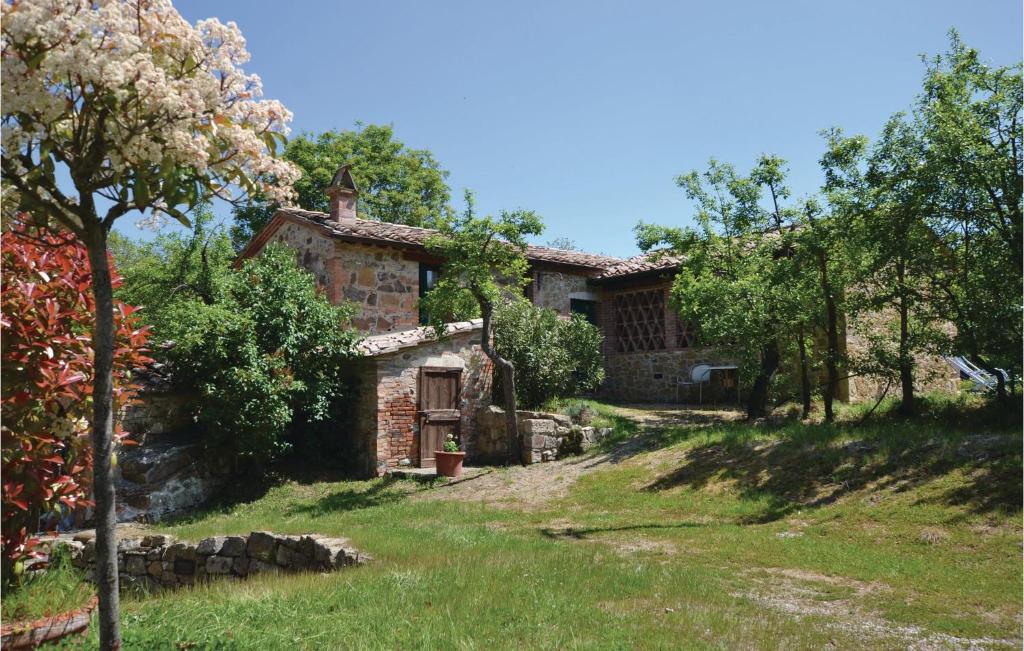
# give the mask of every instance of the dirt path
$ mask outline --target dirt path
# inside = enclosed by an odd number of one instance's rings
[[[617,414],[640,424],[642,428],[639,434],[611,450],[586,454],[529,466],[515,466],[474,470],[466,473],[462,479],[418,493],[416,500],[452,500],[483,503],[488,505],[523,510],[537,510],[549,501],[565,496],[573,484],[582,476],[610,464],[620,463],[644,450],[647,430],[673,426],[704,426],[741,419],[743,414],[732,410],[697,410],[659,405],[628,405],[614,408]]]

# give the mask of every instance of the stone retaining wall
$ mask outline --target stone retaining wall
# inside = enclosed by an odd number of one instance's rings
[[[575,425],[567,415],[543,412],[517,411],[517,422],[521,441],[516,445],[508,437],[504,410],[491,404],[477,412],[477,456],[473,463],[495,463],[522,460],[529,464],[551,461],[569,454],[576,454],[586,451],[611,432],[611,428],[599,428]]]
[[[214,578],[240,578],[257,573],[276,572],[328,571],[366,563],[371,557],[352,548],[348,540],[317,535],[281,535],[260,531],[240,536],[219,536],[202,539],[198,544],[185,541],[176,541],[173,536],[161,534],[119,540],[118,548],[118,568],[122,587],[155,591],[175,588]],[[87,579],[93,580],[95,568],[95,538],[89,534],[80,534],[70,539],[63,538],[56,544],[70,547],[73,565],[87,571]]]

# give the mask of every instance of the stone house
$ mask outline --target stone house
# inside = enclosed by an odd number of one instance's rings
[[[417,300],[435,284],[443,261],[428,252],[424,243],[434,230],[362,219],[356,215],[357,188],[347,168],[341,168],[329,187],[330,213],[281,208],[239,255],[239,261],[257,255],[266,245],[277,242],[293,248],[301,265],[315,275],[333,303],[349,302],[358,308],[352,324],[367,335],[360,347],[364,358],[348,370],[360,387],[357,410],[358,464],[369,473],[400,465],[433,466],[433,455],[449,432],[456,434],[473,460],[478,411],[490,401],[491,364],[479,348],[479,322],[451,324],[451,335],[440,341],[430,338]],[[677,258],[643,256],[627,259],[530,245],[526,252],[532,279],[525,292],[534,305],[555,310],[564,317],[579,312],[601,329],[607,376],[602,396],[619,401],[658,402],[696,401],[695,386],[682,384],[695,364],[729,365],[719,351],[699,345],[692,325],[683,323],[669,305],[669,290]],[[735,399],[738,379],[734,370],[715,373],[710,384],[700,387],[704,399]],[[849,397],[850,388],[844,384],[841,398]]]

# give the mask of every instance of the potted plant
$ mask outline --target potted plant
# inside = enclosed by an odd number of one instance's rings
[[[435,452],[436,469],[438,474],[444,476],[454,478],[458,478],[462,473],[464,457],[466,453],[460,450],[453,433],[448,433],[442,449]]]

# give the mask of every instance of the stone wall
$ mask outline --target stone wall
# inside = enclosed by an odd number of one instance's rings
[[[563,456],[584,452],[610,433],[611,429],[574,425],[569,417],[565,415],[545,412],[517,411],[517,423],[521,440],[516,444],[507,433],[506,412],[497,406],[489,405],[478,412],[477,458],[474,463],[506,463],[524,461],[531,464],[552,461]]]
[[[419,285],[419,263],[405,258],[402,250],[335,241],[302,224],[286,223],[274,233],[268,242],[283,242],[298,252],[298,260],[301,265],[315,275],[319,283],[327,289],[329,299],[336,304],[347,301],[358,309],[352,321],[353,327],[368,334],[374,334],[412,329],[419,325],[418,301]]]
[[[914,391],[920,393],[933,392],[958,393],[960,388],[960,379],[959,372],[946,362],[940,355],[921,353],[914,354]],[[869,315],[864,315],[850,322],[845,333],[845,342],[847,354],[854,360],[867,354],[869,349],[869,339],[873,336],[894,337],[890,324],[895,323],[895,314],[876,313]],[[881,376],[859,375],[848,378],[841,392],[852,402],[871,400],[878,400],[889,385],[888,396],[898,398],[900,394],[900,386],[898,380],[893,380],[891,384]],[[955,333],[951,324],[947,328],[947,334],[951,336]]]
[[[120,416],[120,422],[125,431],[132,435],[133,440],[140,441],[145,435],[160,435],[187,429],[191,424],[191,412],[187,410],[188,398],[184,395],[161,391],[144,391],[139,395],[139,399],[125,408]]]
[[[585,276],[566,273],[547,271],[537,271],[532,282],[532,290],[533,302],[537,307],[553,309],[563,316],[569,316],[571,312],[570,307],[570,293],[588,293],[587,279]]]
[[[480,406],[490,403],[492,364],[479,347],[479,330],[457,334],[411,348],[362,361],[360,396],[357,410],[360,432],[376,440],[365,471],[380,474],[389,467],[419,464],[419,424],[417,416],[420,367],[462,368],[460,399],[461,420],[460,431],[463,448],[471,459],[475,452],[476,413]]]
[[[310,227],[290,222],[286,222],[268,238],[267,244],[278,243],[283,243],[298,252],[298,261],[300,265],[315,276],[319,284],[327,289],[332,287],[332,278],[338,271],[337,266],[339,261],[335,241],[331,238]],[[338,303],[338,295],[330,295],[332,302]]]
[[[612,400],[638,402],[684,403],[697,404],[700,397],[697,386],[677,386],[680,379],[689,380],[692,367],[698,364],[722,364],[732,361],[716,355],[715,349],[704,347],[665,351],[657,351],[611,354],[605,356],[606,380],[599,391],[601,396]],[[713,373],[710,381],[701,388],[704,402],[736,402],[735,389],[722,386],[720,373]]]
[[[290,536],[258,531],[248,535],[210,537],[196,543],[177,541],[171,535],[154,535],[119,540],[117,555],[121,587],[155,591],[175,588],[215,578],[239,578],[258,573],[317,571],[322,572],[363,564],[372,558],[353,548],[347,539],[314,535]],[[59,540],[56,544],[70,548],[73,565],[86,570],[87,580],[94,580],[96,558],[95,539],[90,532]]]

